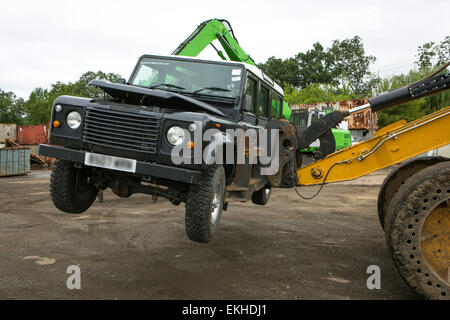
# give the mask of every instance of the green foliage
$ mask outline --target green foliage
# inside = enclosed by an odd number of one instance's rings
[[[359,97],[349,92],[341,92],[337,89],[331,85],[323,84],[318,84],[316,83],[298,90],[290,85],[286,85],[284,89],[285,95],[285,99],[289,105],[305,104],[309,104],[321,102],[333,102],[337,101],[346,100],[356,99]]]
[[[450,36],[446,36],[444,40],[436,45],[434,42],[429,42],[422,45],[418,47],[417,53],[418,59],[416,63],[420,70],[429,70],[440,66],[450,61]]]
[[[356,36],[351,39],[346,39],[342,41],[334,40],[332,45],[328,52],[333,58],[333,62],[332,66],[335,76],[336,74],[341,88],[347,88],[356,95],[369,96],[372,94],[374,88],[380,79],[379,77],[369,71],[370,65],[377,60],[374,56],[366,56],[361,37]]]
[[[381,128],[396,121],[403,119],[409,122],[438,110],[444,107],[450,106],[450,92],[448,90],[443,92],[412,101],[389,109],[378,112],[378,122],[379,128]],[[412,70],[406,74],[397,75],[381,80],[377,89],[377,93],[380,93],[393,90],[418,81],[430,74],[430,71],[426,70]]]
[[[300,82],[299,65],[296,59],[292,58],[286,59],[284,60],[273,57],[270,57],[266,62],[262,64],[258,64],[258,67],[266,73],[270,77],[274,80],[281,84],[290,84],[296,86],[300,86]]]
[[[360,37],[356,36],[350,39],[346,39],[342,41],[334,40],[331,47],[326,49],[318,42],[313,45],[313,48],[303,53],[299,53],[293,58],[289,58],[284,60],[273,57],[269,58],[265,63],[258,65],[264,72],[276,81],[284,85],[287,84],[300,89],[304,89],[314,84],[332,85],[338,95],[341,94],[345,95],[347,91],[351,91],[355,96],[367,96],[372,94],[374,88],[379,80],[377,76],[373,74],[369,71],[369,67],[376,59],[375,57],[366,55],[362,41]]]
[[[85,73],[74,83],[67,83],[57,82],[51,85],[50,89],[37,88],[33,90],[25,104],[24,109],[27,115],[26,118],[27,123],[32,124],[40,124],[47,123],[50,119],[50,113],[53,102],[58,96],[67,95],[94,98],[99,98],[103,97],[103,91],[97,88],[88,86],[89,81],[96,79],[105,80],[116,82],[120,77],[120,75],[112,73],[107,74],[101,71],[95,72],[90,71]]]
[[[309,50],[304,53],[298,53],[295,57],[295,59],[298,63],[299,67],[298,71],[300,80],[299,85],[291,84],[297,87],[305,88],[313,84],[329,84],[338,85],[338,79],[339,74],[334,67],[335,62],[334,58],[329,50],[325,51],[322,45],[318,42],[313,45],[313,49]]]
[[[0,89],[0,123],[9,123],[22,124],[24,115],[24,100],[21,98],[17,98],[14,93],[10,92],[6,92]]]

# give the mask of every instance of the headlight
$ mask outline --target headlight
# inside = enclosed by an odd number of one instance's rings
[[[185,138],[185,134],[184,130],[180,127],[176,126],[172,126],[167,132],[167,138],[170,144],[175,145],[177,145],[182,144]]]
[[[58,105],[55,106],[55,111],[58,112],[62,111],[62,106],[58,104]]]
[[[80,126],[81,122],[81,115],[77,111],[73,111],[69,113],[66,120],[67,121],[67,125],[72,129],[76,129]]]

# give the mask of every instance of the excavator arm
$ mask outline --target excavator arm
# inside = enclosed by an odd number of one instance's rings
[[[171,55],[177,55],[195,57],[199,55],[208,45],[211,45],[217,53],[223,60],[227,60],[227,59],[224,53],[214,46],[213,41],[218,40],[229,59],[229,60],[233,61],[246,63],[253,66],[257,66],[255,62],[242,48],[239,43],[229,22],[223,19],[211,19],[201,23],[193,33],[184,41],[177,48]],[[291,110],[287,102],[283,99],[283,105],[282,114],[284,118],[289,119],[291,118]]]
[[[212,42],[215,40],[219,41],[228,57],[232,61],[243,62],[251,65],[256,66],[254,61],[240,46],[228,21],[221,19],[211,19],[201,23],[193,33],[184,41],[177,48],[172,54],[174,55],[191,56],[195,57],[209,45],[211,45],[223,60],[227,60],[224,54],[214,46]]]
[[[377,170],[381,169],[450,143],[450,106],[434,113],[409,123],[403,120],[394,123],[378,131],[372,139],[354,145],[338,152],[332,153],[324,148],[320,160],[297,170],[297,177],[298,185],[306,185],[321,184],[354,179]],[[369,99],[369,103],[345,112],[336,111],[328,115],[308,128],[299,138],[299,144],[300,148],[308,145],[316,139],[320,139],[322,145],[327,146],[327,132],[347,116],[370,108],[374,112],[386,109],[396,105],[442,91],[450,89],[450,76],[447,72],[438,76],[430,77],[415,83]]]

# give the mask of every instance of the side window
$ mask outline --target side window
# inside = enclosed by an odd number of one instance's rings
[[[249,107],[246,109],[252,113],[255,108],[256,86],[257,85],[256,81],[251,78],[247,78],[247,82],[245,92],[246,99],[249,99]]]
[[[289,107],[288,103],[284,100],[282,100],[281,103],[280,118],[283,119],[287,119],[284,113],[285,113],[286,109],[289,109]],[[287,114],[289,114],[288,112]]]
[[[267,113],[266,113],[269,95],[269,90],[266,88],[262,86],[261,87],[259,93],[258,106],[256,111],[256,115],[260,117],[267,117]]]
[[[271,117],[277,119],[279,119],[280,115],[281,100],[279,96],[274,93],[272,93],[271,106]]]

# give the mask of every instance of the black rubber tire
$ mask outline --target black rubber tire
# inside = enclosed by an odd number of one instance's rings
[[[185,223],[185,228],[188,238],[193,241],[204,243],[212,241],[213,237],[217,230],[220,220],[224,202],[225,182],[225,171],[222,165],[212,165],[202,172],[202,175],[199,184],[191,185],[189,191],[188,198],[186,202]],[[216,188],[220,183],[221,187],[221,200],[219,206],[219,210],[217,218],[213,224],[212,219],[212,213],[214,196]]]
[[[95,200],[99,190],[87,182],[87,178],[89,175],[89,168],[75,168],[73,162],[62,160],[56,160],[53,165],[50,181],[50,192],[52,200],[56,208],[67,213],[78,214],[85,212],[92,204]]]
[[[252,194],[252,201],[254,204],[261,205],[265,205],[268,201],[270,197],[271,193],[271,188],[265,187],[257,191]],[[269,190],[269,192],[266,191]]]
[[[450,161],[445,161],[428,167],[418,172],[406,180],[394,196],[391,201],[385,216],[385,235],[387,244],[391,251],[393,261],[399,273],[403,279],[415,292],[428,299],[450,299],[450,287],[434,273],[424,258],[420,242],[422,229],[424,222],[432,210],[439,204],[450,200]]]
[[[385,178],[378,195],[377,205],[379,221],[384,230],[384,218],[390,202],[400,187],[409,177],[423,169],[437,163],[450,160],[449,158],[435,156],[433,157],[422,157],[417,159],[413,159],[403,163],[399,167],[394,170]]]

